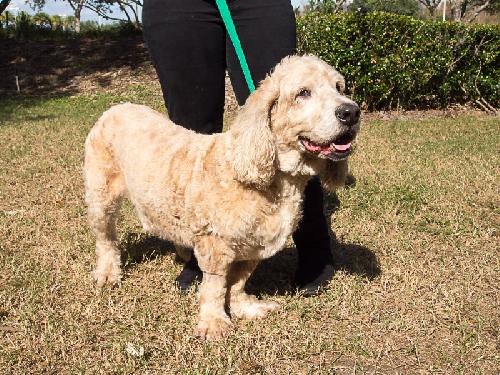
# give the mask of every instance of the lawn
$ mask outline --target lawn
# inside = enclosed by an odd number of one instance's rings
[[[281,309],[263,321],[237,321],[235,333],[219,342],[206,343],[193,336],[198,306],[195,292],[181,296],[173,289],[173,280],[181,269],[169,244],[143,234],[129,205],[124,209],[119,232],[126,273],[121,287],[97,292],[90,274],[94,263],[93,236],[87,225],[83,196],[82,167],[84,137],[101,112],[112,104],[128,100],[162,108],[161,96],[148,86],[134,86],[122,94],[102,93],[51,98],[20,98],[0,99],[0,373],[29,373],[303,373],[473,373],[494,374],[500,372],[500,264],[498,235],[499,221],[499,118],[470,111],[449,116],[435,114],[385,119],[372,115],[366,116],[351,166],[355,181],[329,198],[327,208],[336,237],[334,252],[338,268],[329,290],[317,297],[305,298],[294,293],[290,285],[297,260],[293,247],[262,263],[248,286],[250,290],[280,303]]]

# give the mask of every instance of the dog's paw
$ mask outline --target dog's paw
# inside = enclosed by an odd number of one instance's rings
[[[98,287],[100,288],[106,284],[115,285],[119,285],[121,282],[121,271],[119,268],[115,269],[108,267],[108,269],[104,271],[97,269],[93,272],[93,276],[95,280]]]
[[[231,314],[236,317],[240,319],[262,319],[270,313],[279,308],[280,305],[278,303],[271,301],[262,301],[258,300],[254,297],[250,297],[240,301],[231,302],[230,306]]]
[[[221,338],[228,334],[232,328],[232,324],[229,317],[217,317],[210,319],[202,319],[200,320],[196,329],[196,334],[203,339],[210,340],[216,340]]]

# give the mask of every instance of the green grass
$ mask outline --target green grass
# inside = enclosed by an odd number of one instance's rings
[[[265,294],[282,305],[281,309],[264,321],[237,321],[235,333],[220,342],[205,343],[193,336],[198,304],[195,292],[178,296],[171,285],[180,268],[169,246],[143,235],[129,205],[124,211],[119,233],[126,265],[123,286],[97,293],[90,275],[94,262],[93,237],[86,222],[81,173],[84,137],[98,116],[112,104],[122,101],[142,102],[161,110],[161,95],[144,86],[129,89],[127,96],[102,95],[52,98],[19,98],[0,101],[0,326],[0,373],[305,373],[497,373],[500,369],[499,341],[500,311],[498,300],[500,280],[500,260],[498,250],[499,201],[499,118],[469,112],[454,118],[439,117],[420,120],[366,120],[351,164],[356,183],[338,192],[339,208],[332,196],[329,206],[338,243],[334,250],[339,267],[329,290],[317,298],[304,298],[291,292],[290,284],[296,261],[294,250],[288,250],[263,263],[251,281],[250,289]],[[132,354],[131,344],[140,354]]]

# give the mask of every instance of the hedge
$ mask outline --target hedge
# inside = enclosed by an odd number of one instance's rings
[[[297,18],[298,48],[300,53],[310,53],[320,57],[335,67],[345,76],[347,86],[354,99],[368,109],[419,108],[426,107],[435,108],[448,106],[452,104],[474,102],[484,108],[498,107],[500,98],[500,25],[465,25],[457,23],[425,21],[405,16],[377,12],[368,14],[346,13],[327,15],[313,13]]]

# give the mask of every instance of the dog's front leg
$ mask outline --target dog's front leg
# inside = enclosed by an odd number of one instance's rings
[[[217,339],[225,335],[231,327],[231,322],[229,317],[225,311],[225,299],[227,291],[227,276],[230,266],[233,261],[234,257],[233,253],[225,243],[217,237],[205,236],[197,241],[194,249],[200,268],[203,272],[203,279],[200,289],[200,314],[197,329],[197,334],[203,338],[209,339]]]
[[[244,290],[246,282],[258,264],[258,261],[241,261],[239,262],[235,262],[231,267],[228,278],[228,291],[226,297],[227,302],[230,308],[231,315],[241,319],[253,319],[264,318],[265,316],[279,307],[278,303],[271,301],[264,301],[258,300],[255,296],[247,294]]]

